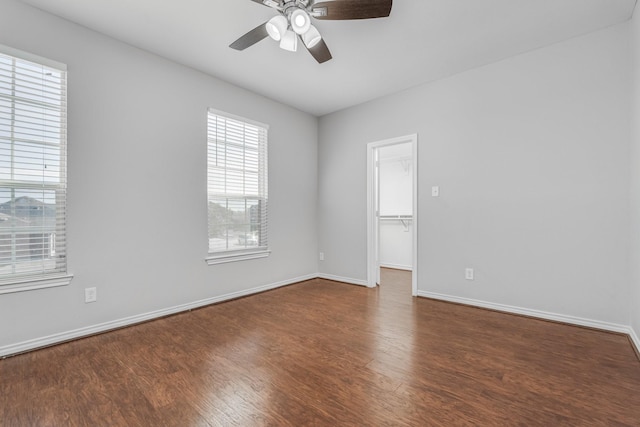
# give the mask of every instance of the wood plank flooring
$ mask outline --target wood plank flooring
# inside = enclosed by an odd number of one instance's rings
[[[319,279],[2,360],[0,364],[0,426],[457,426],[548,426],[573,425],[640,426],[640,364],[625,336],[547,322],[410,296],[410,273],[384,269],[380,288],[368,289]]]

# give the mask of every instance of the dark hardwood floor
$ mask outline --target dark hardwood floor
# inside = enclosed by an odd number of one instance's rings
[[[384,269],[381,288],[370,289],[318,279],[22,355],[0,361],[0,426],[299,426],[432,426],[477,425],[481,426],[640,425],[640,364],[625,336],[591,330],[436,301],[410,297],[410,273]]]

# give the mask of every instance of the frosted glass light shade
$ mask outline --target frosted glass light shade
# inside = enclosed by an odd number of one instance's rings
[[[299,9],[295,9],[290,16],[291,26],[294,32],[300,35],[305,34],[309,29],[311,25],[311,21],[309,16],[305,10]]]
[[[297,46],[298,36],[292,31],[288,29],[283,36],[280,42],[280,46],[282,49],[294,52],[297,50]]]
[[[303,35],[302,36],[303,41],[307,48],[311,48],[317,44],[318,43],[319,43],[322,38],[320,34],[316,28],[312,25],[311,25],[308,31]]]
[[[276,41],[280,41],[287,30],[288,24],[287,20],[283,15],[279,15],[272,18],[267,22],[266,27],[267,32],[270,37]]]

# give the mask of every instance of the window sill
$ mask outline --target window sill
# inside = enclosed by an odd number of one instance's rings
[[[0,294],[14,293],[18,292],[34,290],[69,285],[74,275],[59,275],[57,276],[52,276],[34,279],[35,278],[11,281],[4,284],[0,284]]]
[[[225,263],[248,260],[253,259],[264,258],[269,256],[271,251],[267,249],[262,250],[258,250],[249,252],[227,253],[214,255],[215,254],[211,254],[205,259],[208,265],[215,265]]]

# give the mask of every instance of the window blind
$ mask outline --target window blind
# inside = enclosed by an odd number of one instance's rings
[[[267,218],[268,193],[267,172],[267,144],[268,126],[209,109],[208,114],[208,222],[209,254],[219,254],[245,252],[266,251],[268,247]]]
[[[13,50],[0,46],[0,285],[31,279],[35,280],[66,274],[66,70],[64,65],[51,66],[51,61],[43,60],[39,62],[37,58],[28,54],[17,56]]]

